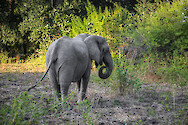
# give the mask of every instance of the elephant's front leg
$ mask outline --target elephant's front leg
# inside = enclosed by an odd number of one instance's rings
[[[81,83],[81,100],[85,99],[86,95],[87,88],[89,80],[90,75],[91,65],[89,65],[85,73],[82,78]],[[91,64],[91,63],[90,62],[90,64]]]
[[[81,91],[78,92],[80,92],[78,96],[78,100],[77,103],[81,102],[82,100],[86,98],[86,93],[89,80],[89,76],[88,78],[83,78],[79,81],[81,86]]]
[[[81,80],[81,79],[77,82],[78,92],[80,92]]]
[[[82,82],[81,95],[81,100],[85,99],[86,97],[86,93],[89,80],[89,77],[85,78],[83,78]]]

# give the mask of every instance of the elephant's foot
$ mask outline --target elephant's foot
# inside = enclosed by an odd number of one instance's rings
[[[87,98],[83,98],[85,99],[80,99],[76,102],[79,103],[83,101],[83,100],[87,100]]]
[[[78,95],[77,99],[78,98],[77,104],[78,103],[79,103],[83,101],[83,100],[87,98],[86,97],[85,94],[86,96],[85,92],[79,92]]]
[[[77,103],[80,103],[82,101],[81,97],[81,93],[79,92],[77,97],[78,99]]]

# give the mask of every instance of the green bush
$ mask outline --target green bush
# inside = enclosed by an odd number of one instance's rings
[[[52,117],[54,122],[57,124],[79,123],[80,121],[76,118],[72,121],[70,118],[69,120],[65,122],[62,118],[66,119],[67,112],[71,112],[71,110],[75,113],[74,116],[81,115],[83,121],[87,124],[93,124],[94,118],[95,120],[95,115],[93,115],[92,106],[95,106],[93,101],[91,102],[84,100],[79,103],[75,103],[76,98],[75,93],[72,95],[73,93],[69,94],[67,98],[65,100],[67,101],[62,102],[53,97],[50,96],[45,93],[37,92],[35,96],[29,92],[23,92],[23,93],[14,98],[13,100],[8,103],[4,104],[1,105],[0,110],[0,124],[12,125],[33,124],[49,124]]]
[[[169,80],[173,77],[181,79],[181,85],[185,85],[187,68],[185,64],[187,61],[187,40],[188,32],[185,27],[188,27],[187,18],[187,13],[186,9],[187,5],[186,1],[177,0],[173,2],[164,2],[152,3],[139,1],[135,8],[138,13],[130,13],[124,8],[114,3],[114,8],[106,7],[103,9],[100,7],[96,9],[88,0],[87,3],[82,3],[74,1],[64,1],[63,5],[59,5],[58,7],[51,9],[49,5],[42,3],[45,1],[35,3],[32,1],[28,1],[17,3],[15,10],[15,14],[19,13],[23,20],[20,20],[16,26],[12,28],[5,24],[1,26],[0,37],[2,49],[0,50],[6,50],[13,54],[24,53],[31,53],[40,47],[40,51],[46,51],[51,42],[62,36],[66,36],[73,37],[81,33],[88,33],[92,35],[99,35],[105,37],[110,47],[114,59],[115,67],[113,80],[118,80],[120,84],[117,86],[127,86],[123,83],[134,85],[139,88],[140,84],[137,78],[131,77],[141,74],[152,72],[157,75],[164,77],[164,79]],[[140,59],[140,63],[134,66],[134,60],[125,57],[123,52],[119,52],[119,49],[123,47],[127,47],[130,43],[124,39],[128,38],[134,39],[134,43],[133,47],[145,45],[146,46],[144,58]],[[86,16],[82,15],[77,15],[75,9],[78,10],[81,6],[84,11],[83,6],[85,4],[85,12]],[[145,59],[149,59],[148,62],[144,62]],[[165,63],[165,65],[161,65],[161,63]],[[176,79],[173,79],[175,84]],[[177,59],[181,61],[176,62]]]
[[[125,9],[117,5],[115,7],[113,10],[110,8],[106,7],[104,11],[99,7],[98,12],[96,9],[94,5],[93,5],[88,1],[87,5],[84,7],[86,7],[87,15],[85,18],[81,19],[80,17],[76,16],[72,18],[71,22],[72,26],[71,31],[71,37],[75,36],[81,33],[87,33],[99,35],[104,37],[107,38],[108,42],[112,41],[117,41],[118,38],[116,37],[120,37],[121,31],[122,33],[121,24],[127,19],[127,15],[128,11]]]
[[[41,105],[41,101],[39,105],[39,101],[38,104],[36,99],[35,101],[31,98],[34,98],[26,92],[25,92],[23,93],[17,97],[15,97],[13,101],[12,100],[11,105],[8,105],[4,104],[0,110],[1,111],[0,115],[3,120],[0,123],[2,124],[6,124],[10,125],[15,124],[22,124],[39,123],[37,122],[40,118],[41,117],[49,111],[43,109],[45,108]],[[31,119],[28,121],[26,120]]]
[[[132,24],[128,25],[127,33],[133,38],[135,42],[135,46],[142,46],[142,45],[146,47],[145,51],[143,51],[144,55],[144,58],[142,58],[140,64],[137,65],[138,69],[137,71],[142,75],[147,74],[153,74],[161,77],[161,80],[182,86],[187,85],[187,69],[186,64],[188,59],[187,54],[188,43],[187,45],[188,34],[187,27],[188,27],[187,12],[187,5],[188,5],[186,1],[177,0],[173,2],[161,2],[151,3],[143,1],[140,1],[136,6],[137,13],[130,18],[132,20]]]
[[[186,0],[182,1],[183,0],[177,0],[173,2],[167,2],[155,3],[155,4],[140,2],[137,6],[137,8],[138,14],[135,15],[136,19],[136,23],[135,25],[137,26],[136,30],[140,35],[144,37],[144,43],[142,43],[148,46],[149,50],[153,55],[158,54],[159,57],[164,58],[175,55],[173,54],[175,53],[179,54],[177,55],[185,54],[185,51],[188,47],[187,41],[188,37],[188,32],[187,28],[188,26],[187,11],[186,7],[188,6]]]
[[[46,50],[50,43],[63,35],[69,36],[69,30],[71,27],[70,23],[71,19],[71,17],[79,13],[76,10],[82,9],[84,4],[80,2],[72,1],[73,2],[64,1],[63,4],[55,8],[51,8],[49,3],[51,3],[44,0],[38,1],[30,0],[28,1],[23,0],[19,1],[12,1],[13,7],[11,12],[9,8],[8,9],[9,3],[7,2],[2,3],[8,8],[4,9],[4,13],[0,13],[0,15],[6,16],[2,18],[0,24],[1,24],[0,29],[0,47],[1,45],[0,51],[7,52],[9,53],[9,57],[11,56],[15,56],[18,54],[25,54],[25,58],[37,50],[35,49],[41,49]],[[60,24],[61,22],[62,26]]]

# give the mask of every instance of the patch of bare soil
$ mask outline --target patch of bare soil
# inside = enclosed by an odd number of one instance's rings
[[[142,85],[142,88],[138,91],[131,94],[127,94],[126,96],[121,96],[117,94],[112,94],[110,87],[104,87],[103,84],[97,83],[89,83],[87,94],[87,99],[92,105],[92,109],[88,113],[89,116],[92,116],[93,123],[99,125],[133,125],[137,124],[150,125],[173,124],[180,124],[184,125],[188,124],[188,101],[187,88],[183,89],[177,88],[173,89],[167,84],[148,84]],[[25,91],[37,81],[40,79],[43,73],[0,73],[0,106],[11,101],[15,96]],[[45,118],[48,124],[58,124],[57,119],[66,124],[85,124],[83,117],[79,111],[77,105],[73,104],[70,106],[73,108],[66,109],[61,115],[57,116],[49,112],[49,114],[43,117]],[[35,94],[39,91],[44,91],[50,97],[54,96],[52,86],[47,77],[43,82],[29,93]],[[69,94],[70,92],[77,93],[76,84],[72,84],[69,90]],[[77,96],[74,100],[76,102],[77,100]]]

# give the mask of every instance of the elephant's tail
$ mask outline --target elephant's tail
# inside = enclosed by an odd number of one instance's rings
[[[42,77],[37,83],[36,81],[36,84],[28,89],[28,91],[29,91],[34,88],[39,84],[40,84],[40,83],[44,78],[48,72],[53,62],[51,59],[50,62],[46,71]]]

